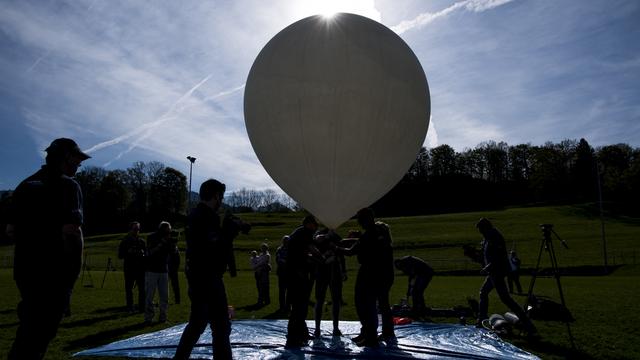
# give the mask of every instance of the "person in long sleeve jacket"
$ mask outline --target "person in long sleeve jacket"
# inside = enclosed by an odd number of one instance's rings
[[[484,258],[484,266],[481,272],[487,275],[480,290],[479,312],[477,325],[482,327],[482,321],[488,318],[488,294],[495,288],[502,302],[512,311],[516,314],[524,326],[526,331],[530,333],[535,332],[535,328],[531,321],[523,309],[510,296],[505,279],[510,270],[510,266],[504,238],[488,219],[482,217],[476,225],[479,232],[483,235],[482,246],[482,250]]]
[[[192,211],[188,217],[186,228],[186,263],[185,270],[189,287],[188,294],[191,301],[191,310],[189,321],[182,334],[174,359],[188,359],[194,346],[208,324],[211,328],[213,341],[213,355],[216,360],[233,358],[229,337],[231,328],[228,312],[228,306],[225,287],[223,280],[223,274],[229,268],[231,276],[235,276],[235,261],[233,255],[233,240],[238,234],[240,221],[235,221],[229,216],[225,216],[222,227],[218,211],[221,205],[225,189],[225,185],[215,179],[209,179],[200,186],[200,202]],[[247,228],[242,232],[249,233]]]

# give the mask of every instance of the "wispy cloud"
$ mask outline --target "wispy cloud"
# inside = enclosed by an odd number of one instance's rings
[[[168,121],[178,118],[181,113],[186,109],[195,105],[191,105],[185,104],[186,100],[190,98],[194,91],[204,84],[211,76],[211,74],[204,79],[192,88],[173,104],[171,108],[162,116],[156,121],[152,123],[144,125],[138,129],[134,130],[133,135],[125,137],[121,136],[117,138],[97,145],[85,151],[89,153],[99,149],[98,146],[106,143],[106,146],[114,145],[135,135],[141,135],[135,137],[135,141],[130,144],[126,150],[121,152],[112,159],[104,164],[105,167],[109,167],[112,163],[139,146],[140,143],[154,134],[155,130]],[[245,84],[203,99],[204,102],[221,98],[238,92],[244,88]],[[114,143],[113,140],[120,140]]]
[[[47,50],[43,55],[37,58],[34,62],[25,72],[28,73],[32,71],[36,68],[36,66],[49,55],[50,51],[51,50]]]
[[[276,187],[253,152],[243,121],[242,90],[252,63],[262,47],[281,29],[315,10],[307,0],[276,0],[267,5],[257,0],[217,2],[157,0],[151,4],[122,0],[104,1],[86,0],[45,2],[33,0],[3,2],[0,16],[0,113],[2,124],[15,131],[1,131],[0,140],[9,151],[1,152],[0,163],[15,161],[9,152],[43,150],[53,137],[70,136],[93,154],[89,163],[124,169],[135,161],[157,160],[182,171],[188,171],[187,155],[195,156],[194,182],[217,176],[231,189]],[[605,0],[582,2],[553,2],[502,0],[452,0],[432,2],[410,1],[400,8],[394,0],[336,1],[342,11],[355,12],[376,19],[392,19],[393,30],[403,35],[428,74],[433,114],[425,146],[448,144],[459,150],[487,140],[504,140],[510,143],[537,142],[597,134],[599,144],[628,141],[637,146],[640,118],[638,41],[640,4],[636,1],[621,1],[612,6]],[[317,0],[323,6],[331,1]]]
[[[390,28],[395,32],[401,34],[412,29],[418,29],[430,23],[439,18],[443,18],[456,11],[461,10],[473,12],[481,12],[492,9],[513,1],[515,0],[466,0],[457,2],[446,8],[437,12],[428,12],[422,13],[410,20],[402,21],[398,24]]]
[[[203,79],[180,97],[171,106],[160,118],[152,122],[144,124],[139,128],[117,137],[97,144],[86,150],[85,152],[90,153],[100,150],[106,147],[118,144],[123,141],[133,137],[136,139],[126,152],[119,154],[116,158],[120,158],[125,153],[130,151],[137,146],[139,142],[146,139],[152,134],[154,130],[166,122],[174,118],[186,107],[182,105],[192,95],[194,91],[204,84],[211,77],[211,73]],[[111,161],[104,166],[107,166],[113,161]]]
[[[436,128],[435,123],[433,120],[433,116],[431,115],[428,129],[427,134],[425,141],[423,145],[424,146],[428,148],[433,148],[438,146],[439,145],[438,138],[438,134]]]

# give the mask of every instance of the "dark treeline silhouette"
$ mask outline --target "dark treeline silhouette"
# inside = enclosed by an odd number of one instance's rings
[[[176,169],[166,166],[159,162],[153,161],[148,163],[137,162],[125,170],[107,170],[96,167],[88,167],[77,174],[76,179],[83,189],[85,223],[83,227],[87,234],[118,232],[126,231],[129,222],[135,220],[141,222],[143,231],[150,231],[155,230],[160,221],[182,222],[186,208],[187,196],[187,177]]]
[[[167,221],[179,227],[183,224],[188,205],[187,178],[182,172],[156,161],[149,162],[136,162],[128,169],[105,170],[104,168],[88,166],[74,176],[82,188],[84,204],[84,223],[83,228],[85,235],[91,235],[127,231],[130,221],[139,221],[142,225],[142,232],[154,231],[161,221]],[[299,206],[291,198],[272,189],[256,190],[242,188],[226,195],[224,207],[234,212],[287,212],[292,210],[299,210]],[[0,225],[4,230],[6,216],[11,198],[11,191],[0,191]],[[199,199],[196,193],[191,193],[191,205],[197,204]],[[7,242],[4,231],[0,231],[0,243]]]
[[[85,208],[85,232],[89,234],[116,232],[122,232],[132,220],[141,222],[143,231],[154,231],[160,221],[168,221],[178,227],[184,222],[188,206],[187,177],[179,171],[155,161],[146,163],[138,161],[126,170],[113,170],[109,171],[96,167],[88,167],[76,175],[77,180],[83,188]],[[277,193],[273,190],[249,190],[243,189],[231,192],[225,198],[224,207],[234,212],[250,212],[254,211],[273,212],[291,211],[296,205],[289,197]],[[200,199],[192,196],[191,202],[194,207]]]
[[[473,149],[466,149],[459,153],[448,145],[442,145],[430,149],[422,148],[411,168],[399,183],[372,207],[382,216],[395,216],[496,209],[512,205],[540,205],[594,203],[599,199],[599,184],[602,191],[602,197],[610,210],[630,214],[638,214],[638,204],[640,200],[640,149],[621,144],[603,146],[594,150],[585,139],[575,140],[565,140],[559,143],[548,142],[541,146],[523,144],[511,146],[504,142],[489,141],[481,143]]]
[[[506,206],[596,203],[599,198],[598,190],[600,186],[607,211],[635,215],[639,215],[640,191],[640,149],[624,144],[607,145],[593,149],[584,138],[536,146],[529,144],[509,145],[504,142],[485,141],[472,149],[457,152],[447,144],[429,149],[422,148],[412,166],[399,183],[372,207],[381,216],[398,216],[496,209]],[[182,224],[187,208],[187,177],[179,171],[158,162],[135,162],[126,170],[107,170],[96,167],[87,167],[76,175],[84,194],[85,233],[89,235],[125,231],[129,222],[133,220],[141,221],[144,232],[153,230],[162,219],[177,225]],[[301,209],[289,196],[268,189],[263,191],[244,188],[227,194],[224,205],[234,212],[282,212]],[[0,196],[0,225],[3,229],[11,191],[1,191]],[[197,203],[197,197],[192,199],[193,204]],[[2,242],[6,241],[2,230]]]

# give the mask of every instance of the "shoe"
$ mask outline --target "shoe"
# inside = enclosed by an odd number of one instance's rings
[[[285,348],[299,348],[307,346],[309,344],[305,341],[301,340],[287,340],[285,344]]]
[[[381,341],[390,342],[396,339],[395,333],[391,332],[393,333],[383,333],[378,336],[378,341]]]
[[[526,333],[527,337],[534,337],[538,336],[537,328],[533,325],[534,324],[530,322],[524,324],[523,331]]]
[[[362,341],[364,339],[364,335],[362,334],[360,334],[355,337],[351,339],[354,343],[356,343]]]
[[[315,338],[319,338],[321,337],[321,333],[320,329],[315,329],[313,336]]]
[[[355,343],[358,347],[368,347],[375,348],[379,347],[379,343],[377,339],[372,339],[364,338],[359,341]]]
[[[338,329],[337,328],[333,330],[332,335],[333,336],[342,336],[342,332]]]

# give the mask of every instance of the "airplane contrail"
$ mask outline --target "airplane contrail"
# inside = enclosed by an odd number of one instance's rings
[[[177,110],[181,111],[185,108],[178,108],[179,105],[186,100],[201,86],[207,81],[209,80],[212,75],[211,73],[184,94],[175,102],[172,105],[167,112],[166,112],[156,120],[152,122],[146,123],[137,128],[127,133],[106,141],[97,144],[84,151],[87,153],[91,153],[113,145],[119,144],[119,143],[142,133],[148,132],[159,126],[169,120],[175,118],[175,116],[170,116]],[[139,143],[137,140],[136,144]]]
[[[128,139],[138,135],[144,132],[143,138],[139,139],[135,142],[136,146],[141,140],[146,138],[152,134],[149,132],[169,120],[176,118],[176,116],[169,116],[175,113],[178,113],[192,106],[185,105],[179,106],[186,100],[213,75],[210,74],[179,98],[170,108],[167,112],[154,121],[142,125],[136,129],[112,139],[104,141],[84,151],[90,153],[100,150],[104,148],[118,144]],[[244,88],[245,84],[239,86],[219,93],[206,98],[203,101],[213,100],[236,92]],[[130,152],[133,148],[127,150],[126,152]]]
[[[194,105],[183,104],[198,88],[208,81],[212,74],[210,74],[184,94],[181,98],[176,101],[167,112],[158,118],[158,120],[144,124],[138,128],[128,133],[107,141],[102,142],[90,148],[85,152],[93,152],[119,143],[135,136],[136,140],[129,145],[128,148],[121,152],[102,166],[108,167],[109,165],[134,149],[143,141],[152,135],[157,128],[168,121],[178,118],[178,114]],[[244,88],[245,83],[232,89],[223,91],[202,100],[209,101],[232,94]]]
[[[43,55],[36,59],[32,65],[25,71],[25,73],[29,73],[34,70],[36,66],[50,54],[50,50],[47,50]]]
[[[472,12],[481,12],[492,9],[511,2],[515,0],[466,0],[457,2],[450,6],[440,11],[433,13],[428,12],[420,14],[411,20],[405,20],[390,28],[399,35],[409,30],[422,27],[430,23],[439,18],[444,17],[455,11],[460,9]]]

